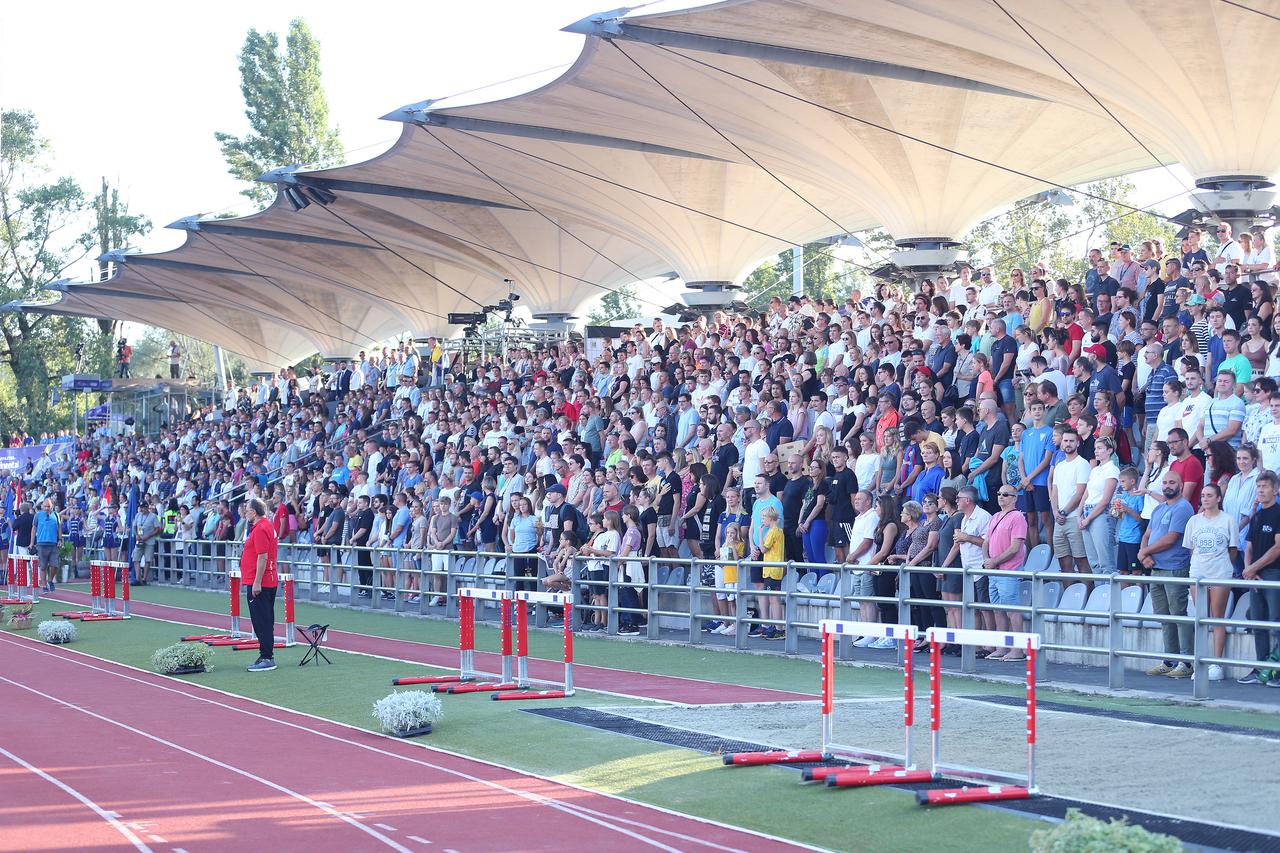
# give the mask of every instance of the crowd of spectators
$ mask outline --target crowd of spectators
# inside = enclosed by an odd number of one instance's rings
[[[1194,230],[1175,253],[1156,240],[1091,250],[1085,280],[1073,284],[1037,263],[998,280],[994,268],[965,266],[907,288],[886,283],[842,300],[775,298],[759,313],[718,312],[674,329],[659,318],[612,336],[508,348],[502,358],[468,359],[432,340],[421,354],[410,345],[363,352],[325,374],[301,377],[287,370],[152,436],[101,433],[77,440],[72,463],[10,480],[25,504],[52,499],[70,539],[120,553],[128,541],[143,584],[160,554],[179,571],[189,540],[231,541],[239,535],[238,502],[251,495],[268,500],[282,543],[312,545],[327,584],[346,583],[353,569],[359,598],[441,597],[441,558],[421,551],[466,550],[509,553],[521,582],[566,588],[570,574],[644,584],[648,557],[697,556],[701,583],[712,588],[704,632],[734,632],[734,595],[747,594],[765,624],[750,629],[767,640],[783,638],[781,599],[746,592],[781,588],[783,568],[753,565],[739,578],[739,561],[801,563],[817,582],[840,563],[853,565],[853,594],[891,598],[901,576],[914,597],[960,601],[961,576],[892,567],[987,569],[975,588],[978,602],[1018,604],[1018,575],[1031,548],[1044,543],[1063,572],[1184,578],[1280,580],[1280,511],[1275,504],[1280,455],[1280,320],[1274,309],[1274,260],[1265,233],[1234,235],[1222,225],[1208,249]],[[1187,586],[1155,583],[1149,588],[1156,613],[1186,614]],[[1254,590],[1250,619],[1280,619],[1280,592]],[[917,625],[958,624],[958,607],[913,607]],[[1190,654],[1190,627],[1165,625],[1166,653]],[[1257,660],[1276,660],[1273,632],[1255,630]],[[861,619],[896,621],[896,606],[862,604]],[[1017,614],[979,612],[988,627],[1019,629]],[[1280,687],[1276,668],[1262,664],[1243,680]],[[1212,588],[1205,613],[1224,616],[1229,593]],[[1191,667],[1171,657],[1151,673],[1187,677]],[[987,648],[984,658],[1021,661],[1021,649]],[[639,592],[623,586],[621,607],[641,610]],[[624,612],[621,633],[637,633],[641,617]],[[604,630],[599,610],[583,630]],[[867,637],[856,645],[888,647]]]

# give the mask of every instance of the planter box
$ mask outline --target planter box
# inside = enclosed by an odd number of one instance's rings
[[[189,667],[180,667],[165,673],[169,675],[178,675],[202,673],[208,671],[204,665]]]
[[[402,738],[410,738],[432,733],[432,724],[427,724],[423,726],[410,729],[393,731],[390,734],[395,737]]]

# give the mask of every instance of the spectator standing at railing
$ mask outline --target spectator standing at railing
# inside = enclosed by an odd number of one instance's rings
[[[1189,521],[1183,536],[1183,545],[1190,550],[1190,579],[1195,580],[1226,580],[1232,577],[1238,530],[1232,518],[1222,510],[1223,489],[1214,483],[1208,483],[1202,490],[1202,510]],[[1199,595],[1198,587],[1192,586],[1190,592],[1198,614],[1216,619],[1225,618],[1230,588],[1217,586],[1205,588],[1205,596]],[[1214,657],[1222,657],[1225,651],[1226,633],[1225,626],[1213,626]],[[1222,681],[1225,673],[1219,664],[1210,665],[1207,675],[1210,681]],[[1206,615],[1205,601],[1206,597],[1208,606]]]
[[[1139,563],[1149,570],[1153,578],[1188,578],[1190,570],[1190,551],[1183,543],[1183,534],[1195,511],[1184,495],[1182,477],[1177,471],[1171,469],[1164,477],[1162,483],[1163,503],[1156,507],[1138,553]],[[1152,583],[1149,591],[1153,612],[1158,615],[1187,616],[1188,586],[1181,584]],[[1164,652],[1168,654],[1192,655],[1195,629],[1191,624],[1163,622],[1161,626]],[[1166,659],[1146,671],[1148,675],[1165,675],[1176,678],[1191,677],[1193,668],[1185,662]]]
[[[984,543],[990,524],[991,515],[979,505],[977,490],[972,486],[965,486],[958,491],[957,498],[958,510],[962,517],[958,528],[953,535],[952,552],[945,561],[950,564],[958,553],[961,565],[967,572],[980,571],[985,558]],[[975,602],[985,603],[989,596],[977,593],[979,576],[975,575]],[[977,627],[984,627],[986,621],[980,612],[976,614]],[[979,649],[988,653],[991,649]],[[989,586],[984,582],[983,587]]]
[[[1086,553],[1092,574],[1110,575],[1116,572],[1116,548],[1115,519],[1109,510],[1119,480],[1119,470],[1114,460],[1115,441],[1108,437],[1101,437],[1095,441],[1095,464],[1089,473],[1078,523],[1083,534]]]
[[[1020,605],[1020,579],[1016,573],[1022,569],[1026,556],[1027,522],[1026,515],[1016,509],[1017,492],[1012,485],[1002,484],[996,494],[1002,509],[991,517],[984,538],[982,567],[986,569],[1009,572],[1009,576],[999,575],[988,576],[989,596],[992,604],[1005,607],[1016,607]],[[1016,611],[996,610],[991,613],[997,631],[1022,632],[1023,615]],[[996,649],[986,656],[991,660],[1014,661],[1025,660],[1026,655],[1023,649],[1005,646]]]
[[[1276,504],[1277,489],[1280,484],[1280,478],[1273,471],[1264,471],[1257,479],[1258,508],[1251,519],[1246,543],[1243,574],[1243,579],[1272,582],[1280,581],[1280,505]],[[1256,587],[1251,591],[1248,619],[1257,622],[1280,622],[1280,589]],[[1280,633],[1267,628],[1251,628],[1255,645],[1255,655],[1260,664],[1280,660]],[[1259,683],[1269,687],[1280,687],[1280,674],[1275,667],[1259,666],[1238,680],[1243,684]]]

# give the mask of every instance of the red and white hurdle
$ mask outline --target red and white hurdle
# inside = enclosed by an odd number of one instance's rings
[[[91,560],[90,565],[91,609],[86,611],[59,611],[52,614],[59,617],[84,621],[122,621],[131,618],[131,592],[129,566],[126,562]],[[119,586],[117,586],[117,572],[119,576]],[[117,589],[120,595],[118,600]]]
[[[820,750],[737,753],[723,756],[724,764],[743,766],[788,763],[812,763],[838,760],[868,762],[857,766],[839,765],[804,769],[802,777],[804,781],[825,781],[830,787],[848,787],[907,782],[930,781],[933,777],[929,771],[917,769],[912,760],[912,729],[914,721],[914,676],[912,666],[913,647],[918,634],[916,626],[855,621],[823,620],[819,625],[821,640],[821,697]],[[840,743],[834,737],[835,640],[838,635],[869,636],[900,641],[903,673],[903,752],[899,754]]]
[[[988,783],[984,785],[917,791],[916,798],[921,805],[937,805],[1004,800],[1025,799],[1038,793],[1035,779],[1036,769],[1036,659],[1040,644],[1039,634],[971,629],[934,628],[927,631],[930,651],[930,687],[931,771],[936,775]],[[940,741],[941,717],[941,649],[945,644],[962,645],[999,646],[1026,649],[1026,738],[1028,754],[1026,775],[997,770],[945,763],[941,760]]]
[[[493,700],[502,701],[569,697],[573,695],[573,638],[571,624],[573,600],[572,594],[465,587],[457,590],[459,601],[459,665],[457,675],[404,677],[393,679],[393,686],[431,685],[433,691],[452,694],[491,692]],[[561,683],[530,678],[528,670],[528,607],[530,603],[565,607],[564,651],[564,677]],[[500,609],[500,673],[483,672],[476,666],[475,647],[476,601],[496,601]],[[546,689],[534,690],[535,685]]]
[[[228,571],[229,595],[230,633],[222,633],[182,636],[181,641],[198,641],[214,647],[228,647],[235,651],[259,649],[258,643],[251,633],[241,630],[241,599],[242,585],[240,569],[234,568]],[[292,574],[283,573],[278,576],[283,599],[285,640],[274,642],[274,648],[287,648],[296,644],[294,622],[295,618],[294,583]]]
[[[6,582],[4,598],[0,598],[0,605],[20,605],[38,602],[38,558],[33,556],[9,554],[6,570]]]

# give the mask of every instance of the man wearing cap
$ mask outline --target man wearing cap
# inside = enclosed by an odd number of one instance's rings
[[[1116,280],[1121,288],[1128,287],[1136,291],[1138,287],[1138,281],[1139,265],[1133,258],[1130,244],[1122,244],[1118,249],[1116,262],[1112,266],[1110,272],[1111,277]]]

